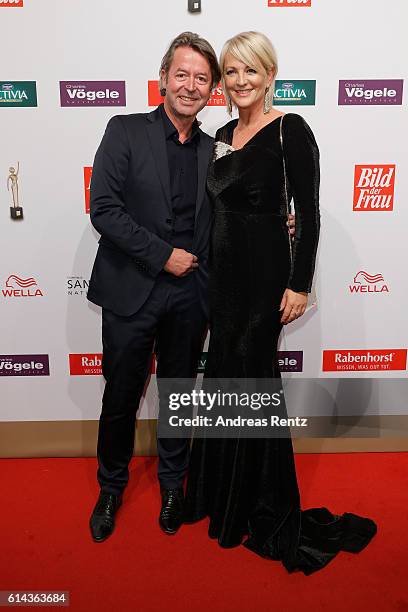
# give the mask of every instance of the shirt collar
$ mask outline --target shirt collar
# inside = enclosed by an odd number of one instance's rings
[[[166,140],[173,139],[177,141],[179,140],[179,134],[177,129],[172,122],[168,116],[164,109],[164,105],[162,103],[159,107],[163,122]],[[196,118],[192,125],[192,129],[190,137],[184,142],[189,142],[191,141],[199,136],[199,123]]]

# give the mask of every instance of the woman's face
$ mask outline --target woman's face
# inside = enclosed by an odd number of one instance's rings
[[[225,58],[224,67],[224,79],[228,95],[230,96],[233,103],[240,109],[248,109],[254,107],[263,105],[266,88],[271,85],[273,76],[272,71],[268,74],[261,68],[256,69],[248,66],[228,53]]]

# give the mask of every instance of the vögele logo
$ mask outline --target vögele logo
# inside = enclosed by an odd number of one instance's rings
[[[37,100],[36,81],[0,81],[0,107],[37,107]]]
[[[49,376],[49,355],[40,354],[38,355],[0,355],[0,376]]]
[[[164,101],[164,97],[160,95],[159,86],[159,82],[156,80],[148,80],[148,106],[158,106]],[[222,88],[219,84],[213,91],[207,104],[207,106],[225,106],[226,103]]]
[[[303,351],[278,351],[278,364],[280,372],[303,372]],[[205,371],[206,362],[208,353],[203,351],[199,359],[197,371],[199,374]]]
[[[92,173],[93,168],[91,167],[85,167],[83,168],[84,174],[84,182],[85,204],[85,211],[88,215],[90,212],[90,189]]]
[[[407,359],[407,349],[375,349],[365,350],[323,350],[323,371],[370,371],[405,370]]]
[[[355,165],[354,188],[353,211],[392,211],[394,198],[395,165]]]
[[[303,372],[303,351],[278,351],[278,360],[279,370],[282,372]]]
[[[280,80],[275,81],[274,102],[277,105],[315,105],[316,80],[298,80],[294,81]]]
[[[389,288],[384,279],[382,274],[369,275],[366,271],[362,270],[354,276],[353,284],[349,285],[349,289],[350,293],[380,293],[389,292]]]
[[[8,298],[22,298],[43,296],[43,293],[39,287],[35,278],[31,277],[23,278],[13,274],[8,277],[2,290],[3,297]]]
[[[268,0],[268,7],[310,7],[311,5],[311,0]]]
[[[125,81],[60,81],[60,98],[62,107],[83,106],[126,106],[126,96]]]
[[[403,83],[403,79],[391,79],[387,80],[339,80],[338,105],[402,105]]]

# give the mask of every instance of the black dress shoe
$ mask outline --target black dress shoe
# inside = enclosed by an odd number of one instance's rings
[[[115,515],[122,502],[122,495],[117,496],[112,494],[101,492],[90,519],[90,527],[93,539],[96,542],[102,542],[112,534],[115,526]]]
[[[184,495],[182,487],[178,488],[170,489],[161,488],[162,504],[159,520],[160,526],[165,533],[171,535],[175,534],[181,525],[183,521]]]

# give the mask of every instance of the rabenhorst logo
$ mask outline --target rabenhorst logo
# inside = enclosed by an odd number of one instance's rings
[[[37,100],[36,81],[0,81],[0,107],[37,107]]]
[[[0,355],[0,376],[49,376],[49,355],[40,354],[38,355]]]
[[[160,95],[158,80],[148,80],[148,106],[158,106],[164,101],[164,97]],[[225,106],[226,103],[222,88],[219,84],[212,93],[208,102],[206,106]]]
[[[67,277],[67,296],[78,296],[85,297],[89,287],[89,281],[81,276],[79,277],[75,276]]]
[[[407,349],[373,349],[369,350],[323,350],[323,371],[373,371],[396,370],[405,370],[407,359]]]
[[[5,7],[23,7],[23,0],[0,0],[0,8]]]
[[[339,80],[338,105],[401,105],[403,92],[403,79],[390,79],[386,80]]]
[[[125,81],[60,81],[60,99],[62,107],[83,106],[126,106],[126,96]]]
[[[70,375],[102,375],[102,353],[93,353],[91,354],[69,354]]]
[[[277,80],[275,83],[274,100],[274,104],[279,105],[315,105],[316,84],[316,80],[305,80],[289,81]]]
[[[395,165],[355,165],[354,188],[353,211],[392,211],[394,198]]]
[[[389,288],[384,279],[382,274],[371,275],[361,269],[354,277],[353,284],[349,285],[349,289],[350,293],[389,293]]]
[[[69,354],[69,359],[70,375],[102,375],[102,353],[93,353],[89,354]],[[150,373],[153,374],[156,372],[156,364],[155,355],[152,355],[152,359]]]
[[[83,168],[84,174],[84,182],[85,204],[85,211],[88,215],[90,212],[90,189],[92,173],[92,167],[85,167]]]
[[[278,351],[277,355],[278,359],[279,370],[282,372],[303,372],[303,351]]]
[[[8,298],[22,298],[43,296],[43,293],[39,287],[35,278],[33,277],[23,278],[13,274],[8,277],[2,290],[3,297]]]
[[[299,7],[303,6],[304,7],[311,7],[311,0],[268,0],[268,7]]]

